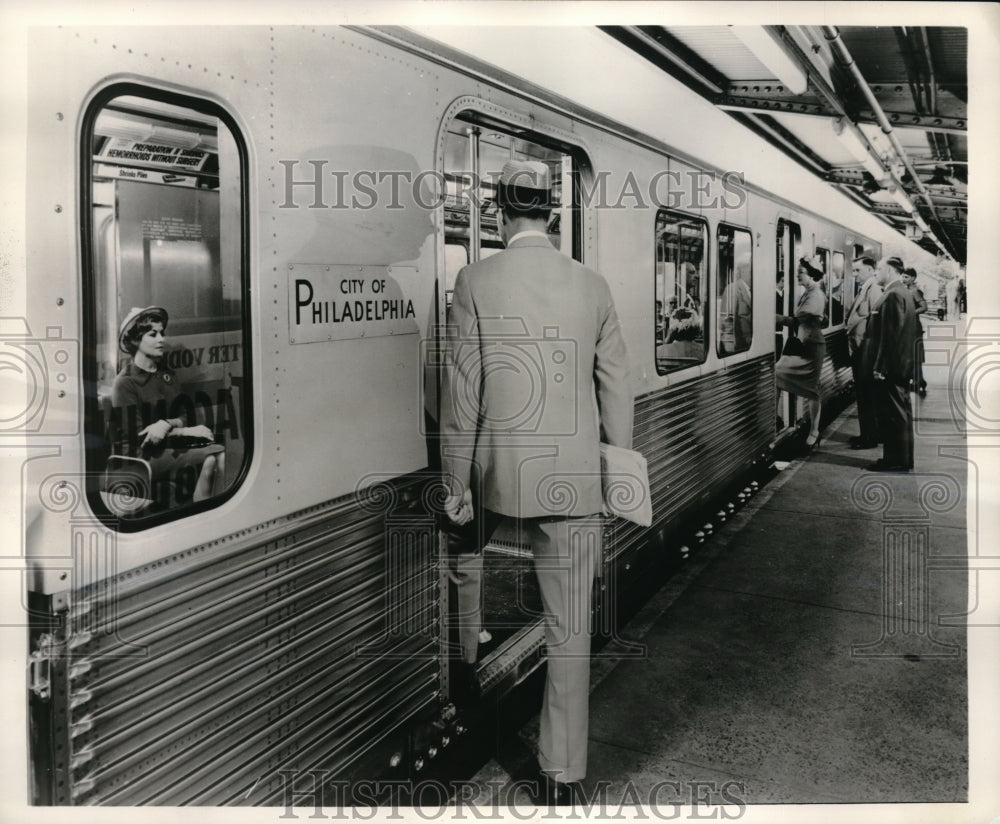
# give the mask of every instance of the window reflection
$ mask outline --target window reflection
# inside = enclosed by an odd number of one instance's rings
[[[717,349],[720,357],[748,350],[752,341],[753,325],[752,262],[752,241],[749,231],[721,225],[718,229],[719,316]]]
[[[656,367],[659,375],[705,361],[706,353],[704,329],[707,321],[705,293],[707,278],[707,261],[708,231],[703,221],[682,214],[663,211],[656,218],[656,261],[654,299],[654,329]]]
[[[244,377],[248,375],[244,301],[241,150],[233,133],[209,106],[192,108],[132,94],[109,98],[91,118],[92,130],[85,136],[91,151],[89,246],[93,251],[88,285],[93,322],[87,348],[93,393],[88,399],[88,473],[95,478],[101,504],[114,515],[132,522],[157,522],[189,512],[193,504],[222,495],[233,487],[247,457],[249,399],[244,397]]]

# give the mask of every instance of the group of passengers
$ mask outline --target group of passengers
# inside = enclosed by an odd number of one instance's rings
[[[851,449],[866,450],[883,445],[883,457],[865,467],[872,471],[909,472],[913,467],[913,428],[910,388],[925,396],[927,391],[922,369],[924,354],[920,316],[928,309],[914,269],[905,267],[900,257],[890,256],[877,263],[872,257],[862,256],[853,261],[857,292],[847,316],[846,327],[856,393],[860,434],[850,440]],[[809,450],[819,447],[821,406],[820,383],[826,346],[823,330],[827,300],[821,285],[824,280],[823,269],[803,257],[797,266],[797,279],[802,289],[793,316],[777,315],[776,323],[794,330],[775,369],[778,388],[807,399],[809,430],[804,443]]]

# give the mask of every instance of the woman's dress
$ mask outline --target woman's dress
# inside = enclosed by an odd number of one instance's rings
[[[221,444],[205,444],[199,439],[169,435],[157,444],[141,445],[143,438],[138,433],[150,424],[162,419],[182,419],[188,427],[196,421],[194,401],[181,392],[170,369],[158,368],[154,373],[141,369],[130,360],[116,378],[112,389],[113,425],[111,433],[115,454],[144,459],[149,463],[154,485],[154,498],[161,500],[167,495],[161,487],[165,481],[175,488],[170,498],[174,503],[188,495],[177,495],[177,486],[192,491],[203,463],[208,456],[223,453],[226,448]]]
[[[783,356],[776,365],[776,381],[778,388],[804,398],[815,400],[820,398],[819,382],[825,356],[826,345],[822,330],[825,307],[825,296],[821,288],[816,287],[803,292],[798,301],[795,314],[797,329],[797,336],[804,346],[803,355]]]

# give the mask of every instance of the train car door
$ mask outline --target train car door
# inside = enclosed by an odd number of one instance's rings
[[[793,316],[796,298],[796,281],[795,274],[801,246],[801,231],[798,224],[779,218],[776,233],[776,274],[775,307],[776,315]],[[776,402],[776,427],[779,432],[795,424],[797,417],[797,398],[787,392],[778,390]],[[786,326],[780,329],[776,325],[775,340],[775,353],[776,359],[780,357],[781,349],[793,330]]]
[[[455,281],[461,268],[503,251],[495,200],[496,184],[504,164],[511,159],[539,161],[549,166],[555,204],[546,227],[549,240],[556,249],[579,260],[582,256],[581,221],[576,182],[580,164],[573,149],[516,128],[507,129],[491,117],[488,121],[474,112],[461,112],[446,127],[443,150],[446,191],[443,227],[443,263],[438,272],[439,306],[447,322]],[[483,564],[480,601],[483,617],[479,651],[483,666],[499,666],[498,656],[519,647],[542,612],[529,549],[520,545],[515,529],[503,524],[474,565]],[[457,642],[457,593],[453,590],[449,597],[452,649]],[[436,418],[436,400],[427,402],[429,419]],[[437,373],[434,385],[443,377]]]

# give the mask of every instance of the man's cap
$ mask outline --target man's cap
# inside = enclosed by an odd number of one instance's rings
[[[503,167],[498,181],[497,200],[499,206],[509,205],[525,209],[534,208],[551,208],[551,184],[549,168],[546,164],[538,161],[516,160],[508,160]]]
[[[886,259],[886,263],[892,266],[902,273],[904,265],[901,259],[897,256],[892,256]]]
[[[118,339],[119,347],[123,352],[128,352],[125,343],[126,336],[137,323],[145,317],[152,316],[162,323],[165,329],[168,322],[168,313],[163,307],[155,306],[151,306],[143,308],[132,307],[123,320],[120,326]]]
[[[508,160],[504,165],[499,178],[500,185],[522,188],[540,191],[548,191],[551,187],[549,176],[549,170],[547,165],[538,161]]]

